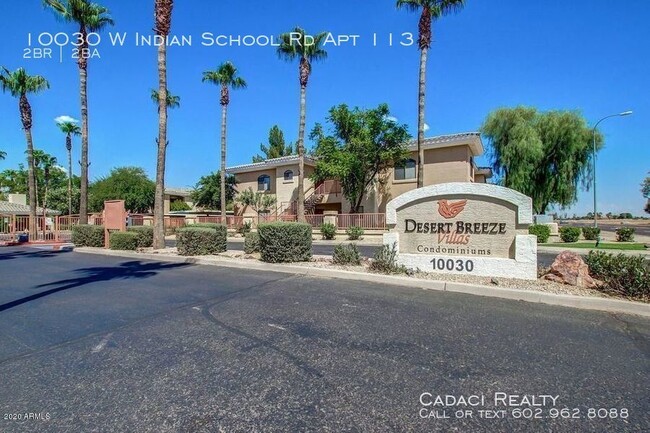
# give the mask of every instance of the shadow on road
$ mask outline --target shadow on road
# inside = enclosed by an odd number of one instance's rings
[[[9,252],[4,252],[0,248],[0,261],[5,260],[9,260],[19,258],[39,258],[52,257],[68,251],[58,251],[36,250],[32,249],[18,250],[13,250]]]
[[[89,283],[123,279],[141,279],[151,277],[164,270],[189,266],[188,264],[182,263],[165,263],[153,262],[129,261],[116,266],[83,268],[75,271],[80,275],[78,277],[67,279],[45,284],[41,284],[35,287],[40,288],[52,287],[53,288],[23,298],[0,305],[0,312],[4,311],[37,299],[62,291],[82,286]]]

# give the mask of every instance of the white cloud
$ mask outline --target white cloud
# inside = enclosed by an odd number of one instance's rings
[[[430,130],[430,128],[428,124],[426,122],[424,126],[424,131],[426,132]]]
[[[386,115],[385,120],[390,121],[396,123],[398,123],[398,119],[396,117],[392,116],[387,116]]]
[[[72,123],[76,123],[80,122],[78,120],[66,115],[62,115],[62,116],[57,117],[54,119],[56,123],[68,123],[68,122]]]

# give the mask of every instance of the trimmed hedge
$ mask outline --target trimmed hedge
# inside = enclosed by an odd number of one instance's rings
[[[364,229],[361,227],[355,226],[351,226],[346,229],[346,234],[348,235],[348,239],[351,240],[359,240],[364,233]]]
[[[276,222],[274,223],[260,224],[258,228],[261,258],[263,261],[273,263],[310,261],[312,254],[312,229],[311,225],[302,223]]]
[[[335,225],[331,223],[323,223],[320,228],[321,233],[324,240],[334,240],[336,236],[336,233],[337,229]]]
[[[227,251],[227,228],[223,225],[215,225],[215,228],[203,227],[199,227],[191,226],[180,228],[176,231],[176,235],[178,254],[183,256],[208,255],[221,253]]]
[[[140,241],[140,237],[139,233],[132,232],[122,232],[117,231],[110,233],[109,244],[111,250],[136,250],[138,247],[138,242]]]
[[[104,236],[104,226],[88,225],[76,225],[72,227],[72,242],[79,247],[105,247]]]
[[[591,251],[585,259],[588,266],[591,276],[603,282],[604,286],[598,288],[604,292],[644,301],[650,301],[650,263],[642,255],[636,256],[632,256],[621,254],[616,255],[599,251]]]
[[[134,227],[128,227],[126,232],[134,233],[138,235],[138,239],[137,248],[149,248],[153,246],[153,226],[136,226]]]
[[[598,239],[601,232],[601,228],[589,227],[583,227],[582,229],[582,233],[585,239],[588,240],[596,240]]]
[[[571,243],[576,242],[580,239],[581,229],[577,227],[564,227],[559,229],[560,237],[563,242],[567,243]]]
[[[250,232],[245,235],[244,244],[244,252],[247,254],[260,253],[260,241],[259,234],[255,232]]]
[[[549,226],[541,224],[535,224],[529,226],[529,234],[537,236],[537,244],[549,242],[548,241],[551,231]]]
[[[361,256],[356,244],[352,243],[347,245],[341,244],[337,245],[334,250],[333,257],[333,263],[341,265],[361,265]]]
[[[197,223],[189,225],[186,227],[197,228],[207,228],[216,229],[219,224],[215,223]]]
[[[630,242],[634,241],[635,229],[636,228],[626,227],[622,227],[618,229],[617,228],[616,233],[617,241],[620,242]]]

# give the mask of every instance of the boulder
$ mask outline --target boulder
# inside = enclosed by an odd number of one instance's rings
[[[594,288],[598,286],[598,282],[589,275],[589,269],[587,265],[579,254],[569,251],[564,251],[557,256],[550,268],[548,273],[541,278],[560,283],[576,286],[583,288]]]

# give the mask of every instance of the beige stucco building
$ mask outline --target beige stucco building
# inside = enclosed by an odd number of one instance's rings
[[[490,168],[478,168],[473,160],[484,153],[482,141],[479,133],[463,133],[429,138],[424,141],[424,186],[452,182],[466,182],[485,183],[492,175]],[[278,215],[295,213],[297,199],[298,173],[298,156],[288,156],[268,160],[258,163],[245,164],[228,168],[227,172],[235,176],[237,183],[237,190],[241,192],[250,189],[276,196],[276,207],[270,211]],[[381,175],[379,181],[366,195],[362,204],[364,213],[384,213],[388,201],[417,187],[417,143],[413,140],[409,145],[410,156],[404,166],[396,167]],[[346,214],[350,211],[351,206],[343,196],[340,186],[337,181],[329,181],[316,185],[309,178],[313,173],[316,162],[313,158],[305,156],[305,192],[306,212],[320,214],[326,211],[335,211]],[[238,213],[248,216],[256,215],[254,209],[239,209]]]

